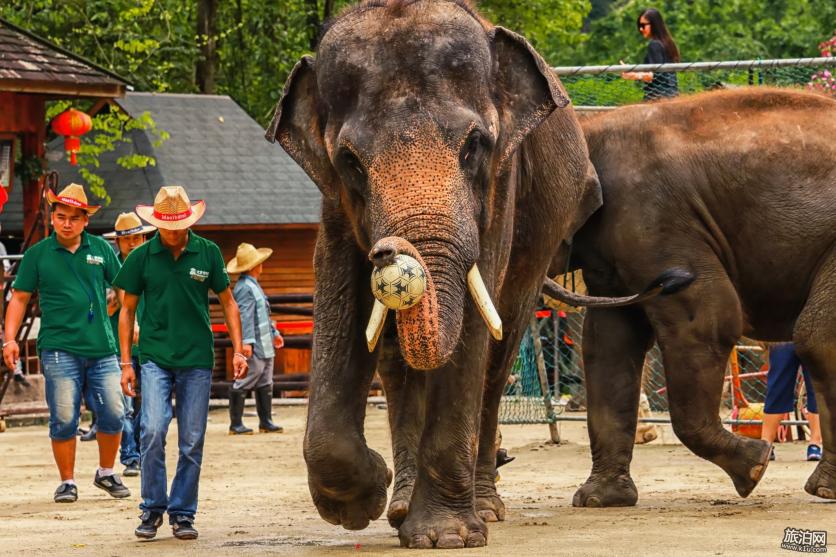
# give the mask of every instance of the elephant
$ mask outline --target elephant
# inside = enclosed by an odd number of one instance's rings
[[[644,355],[655,340],[662,350],[672,426],[679,439],[695,454],[720,466],[730,477],[739,496],[748,497],[763,476],[769,461],[771,443],[737,436],[724,429],[718,414],[726,365],[732,348],[742,336],[764,341],[793,341],[804,365],[810,370],[820,404],[825,454],[805,485],[806,492],[826,499],[836,499],[836,163],[836,100],[811,93],[769,88],[748,88],[699,94],[668,101],[626,107],[582,121],[585,138],[602,187],[603,205],[575,234],[570,255],[565,252],[552,263],[555,268],[582,269],[590,295],[620,295],[653,276],[655,270],[672,267],[688,270],[696,277],[690,287],[675,294],[620,308],[590,308],[584,318],[583,343],[592,462],[591,475],[574,495],[574,506],[631,506],[639,498],[630,470]]]
[[[304,56],[292,70],[267,132],[306,172],[322,192],[321,216],[314,256],[315,283],[313,348],[307,423],[303,449],[312,499],[322,519],[348,529],[363,529],[385,511],[388,485],[395,480],[387,515],[403,546],[415,548],[457,548],[487,544],[486,520],[499,520],[505,512],[494,486],[496,470],[495,441],[499,400],[553,254],[601,205],[600,186],[565,89],[538,53],[520,35],[488,23],[464,0],[371,0],[348,8],[324,29],[314,57]],[[368,286],[372,271],[392,265],[401,254],[414,258],[425,270],[426,291],[415,306],[397,311],[395,320],[385,321]],[[369,384],[377,370],[387,397],[395,472],[365,442],[363,426]],[[660,286],[637,296],[658,294],[678,281],[667,277]],[[634,300],[630,297],[585,301],[606,304]]]

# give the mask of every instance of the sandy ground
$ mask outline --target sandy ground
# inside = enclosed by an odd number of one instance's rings
[[[94,444],[80,443],[77,467],[81,499],[72,505],[53,504],[51,495],[57,483],[45,426],[11,429],[0,436],[0,555],[29,556],[94,555],[98,556],[209,555],[406,555],[384,517],[361,532],[350,532],[321,521],[309,498],[301,449],[305,408],[276,408],[277,420],[285,426],[286,434],[228,437],[225,411],[211,412],[197,522],[201,537],[192,543],[175,540],[165,525],[153,542],[137,542],[132,532],[138,521],[139,478],[125,478],[134,495],[125,500],[114,500],[91,485],[97,455]],[[460,551],[461,555],[758,555],[792,554],[779,548],[786,527],[828,531],[830,553],[836,545],[836,505],[807,495],[802,487],[814,464],[802,461],[803,444],[778,446],[778,460],[770,465],[764,480],[749,499],[740,499],[720,469],[690,454],[666,428],[661,439],[636,449],[632,471],[640,493],[638,507],[614,509],[573,509],[570,501],[575,490],[587,477],[591,464],[585,427],[581,424],[562,425],[565,445],[546,445],[546,425],[503,426],[504,443],[518,459],[504,468],[500,491],[508,507],[507,522],[491,525],[488,548]],[[366,432],[371,445],[391,461],[385,411],[370,406]],[[169,470],[173,472],[176,442],[173,423],[169,439]],[[245,420],[254,426],[252,415]]]

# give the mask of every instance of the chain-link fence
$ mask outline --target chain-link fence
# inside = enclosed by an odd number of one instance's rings
[[[605,110],[628,104],[717,89],[760,86],[791,87],[821,92],[836,96],[836,57],[795,59],[681,63],[656,65],[627,65],[560,67],[554,68],[568,92],[577,110]]]
[[[563,67],[555,68],[571,97],[576,110],[586,112],[610,110],[622,105],[722,88],[754,86],[792,87],[836,96],[836,57],[780,60],[682,63],[678,64]],[[563,420],[582,420],[586,418],[566,415],[565,411],[586,411],[586,398],[581,352],[583,311],[541,310],[523,339],[500,409],[500,423],[553,423]],[[766,392],[767,353],[763,347],[750,341],[742,341],[733,352],[728,367],[720,413],[726,423],[742,429],[760,425]],[[663,361],[657,345],[647,353],[642,380],[642,389],[647,398],[651,412],[659,413],[661,417],[643,421],[667,421],[668,406]],[[802,409],[807,401],[802,381],[797,388],[797,409],[783,425],[805,425]],[[799,430],[799,437],[809,433]]]
[[[523,339],[500,408],[500,424],[553,423],[564,420],[585,419],[566,415],[565,412],[586,412],[587,406],[582,355],[584,311],[540,310]],[[766,378],[768,367],[768,349],[760,344],[744,339],[736,347],[729,358],[719,413],[726,423],[742,428],[761,423],[763,405],[766,395]],[[668,402],[663,361],[659,347],[655,344],[646,356],[642,379],[642,390],[648,400],[650,409],[657,417],[645,421],[667,422]],[[802,412],[806,399],[803,380],[797,386],[797,409],[783,425],[806,425]]]

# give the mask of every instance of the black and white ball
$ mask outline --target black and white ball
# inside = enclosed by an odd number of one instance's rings
[[[422,266],[417,260],[407,255],[399,254],[395,258],[393,263],[385,267],[375,268],[371,276],[371,286],[374,297],[388,308],[395,310],[407,309],[417,304],[426,289],[426,275]]]

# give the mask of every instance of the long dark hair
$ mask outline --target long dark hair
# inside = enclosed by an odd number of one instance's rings
[[[661,42],[670,61],[676,63],[680,62],[680,54],[677,46],[673,38],[667,28],[659,11],[654,8],[650,8],[643,11],[637,19],[637,27],[642,17],[646,18],[651,26],[651,37]]]

